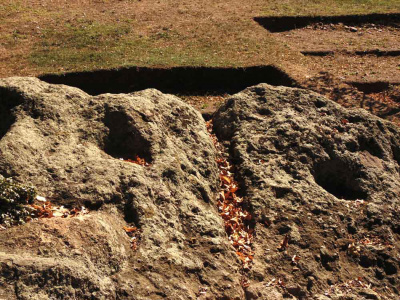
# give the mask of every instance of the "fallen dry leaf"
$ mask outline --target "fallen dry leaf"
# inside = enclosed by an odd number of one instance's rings
[[[150,166],[150,164],[146,162],[144,158],[140,158],[138,155],[136,155],[134,160],[130,159],[121,159],[121,160],[132,163],[137,164],[143,166]]]
[[[128,227],[124,226],[123,228],[127,233],[134,232],[137,230],[137,227]]]
[[[254,253],[251,248],[253,236],[252,237],[253,229],[249,227],[248,223],[252,218],[251,214],[243,209],[243,198],[236,196],[239,189],[238,183],[235,181],[234,177],[233,166],[229,164],[226,157],[228,157],[226,150],[219,142],[216,136],[212,132],[212,121],[206,123],[207,129],[216,149],[220,155],[216,160],[218,166],[220,171],[221,189],[219,195],[219,199],[217,204],[220,215],[225,222],[225,229],[228,235],[230,241],[242,263],[243,269],[246,271],[250,270],[253,259]],[[242,284],[243,288],[248,286],[248,280],[244,277]]]
[[[277,248],[279,251],[283,251],[287,249],[289,241],[289,236],[290,235],[286,234],[283,241],[281,242],[279,247]]]

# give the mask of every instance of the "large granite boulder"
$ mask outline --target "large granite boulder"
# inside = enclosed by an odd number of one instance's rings
[[[324,297],[347,299],[377,299],[382,296],[391,299],[399,299],[400,239],[400,128],[362,110],[348,110],[317,94],[306,90],[271,86],[262,84],[247,89],[233,96],[219,110],[214,118],[214,127],[219,137],[229,147],[246,204],[254,217],[254,265],[250,274],[251,284],[247,291],[247,299],[277,299],[285,297],[329,299]]]
[[[212,299],[242,299],[244,294],[240,284],[240,262],[229,242],[215,204],[219,181],[215,150],[206,130],[204,121],[199,113],[176,97],[152,90],[129,94],[91,96],[75,88],[48,84],[33,78],[11,78],[0,80],[0,174],[23,183],[29,183],[37,188],[39,195],[44,196],[54,204],[70,207],[87,206],[91,213],[74,218],[41,219],[24,225],[0,231],[0,298],[35,299],[194,299],[200,297]],[[136,250],[131,249],[130,237],[124,231],[123,226],[137,227],[139,243]],[[136,156],[146,160],[148,167],[126,161],[136,160]]]

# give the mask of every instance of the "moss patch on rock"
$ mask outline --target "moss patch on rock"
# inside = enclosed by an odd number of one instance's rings
[[[1,224],[7,227],[14,225],[26,223],[24,222],[31,218],[31,212],[27,204],[32,204],[36,196],[36,191],[34,187],[20,184],[16,182],[11,178],[5,178],[0,175],[0,224]]]

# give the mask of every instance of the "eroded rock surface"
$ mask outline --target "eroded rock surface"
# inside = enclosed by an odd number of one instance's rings
[[[250,285],[246,290],[241,287],[241,264],[229,242],[216,207],[219,179],[215,150],[200,114],[176,97],[151,90],[130,94],[90,96],[75,88],[47,84],[33,78],[8,78],[0,81],[0,175],[36,186],[39,194],[56,204],[71,207],[88,206],[91,213],[72,218],[42,219],[0,231],[0,298],[11,299],[324,299],[397,299],[399,295],[400,199],[400,131],[397,127],[362,110],[347,110],[316,94],[305,90],[257,85],[230,98],[214,117],[214,127],[219,137],[229,148],[247,208],[253,215],[255,263],[249,273]],[[137,250],[133,250],[123,226],[137,226],[141,237]],[[137,156],[146,160],[151,166],[143,166],[125,161]]]
[[[248,207],[254,216],[255,235],[254,248],[255,252],[254,265],[250,275],[251,283],[247,291],[247,299],[280,299],[284,297],[327,299],[398,299],[400,291],[399,271],[400,267],[400,214],[399,210],[400,198],[400,132],[399,128],[362,110],[347,110],[317,94],[305,90],[277,87],[262,84],[247,89],[228,100],[214,118],[214,127],[219,137],[229,145]],[[285,236],[288,242],[286,247]]]
[[[215,150],[209,138],[201,115],[176,97],[151,90],[130,94],[90,96],[75,88],[47,84],[33,78],[8,78],[0,81],[0,174],[36,186],[39,194],[58,205],[75,206],[86,205],[91,210],[91,214],[69,219],[42,219],[22,226],[0,231],[0,297],[26,299],[195,299],[199,296],[211,299],[241,299],[245,296],[240,284],[240,263],[229,243],[215,204],[218,181],[218,171],[215,161]],[[128,224],[137,226],[142,234],[137,251],[130,250],[130,242],[122,227]],[[136,154],[151,164],[146,168],[120,159],[135,159]]]

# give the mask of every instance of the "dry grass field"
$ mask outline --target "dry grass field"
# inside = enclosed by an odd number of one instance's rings
[[[396,0],[373,1],[369,0],[275,0],[265,1],[255,0],[241,1],[237,0],[219,1],[123,0],[2,0],[0,4],[0,77],[17,76],[38,76],[42,74],[88,71],[126,67],[221,67],[230,68],[273,65],[287,74],[304,87],[311,88],[347,106],[357,106],[366,108],[377,114],[393,116],[400,110],[397,100],[397,89],[391,89],[387,98],[386,94],[365,99],[365,93],[350,86],[340,86],[352,82],[368,82],[372,84],[382,81],[388,84],[400,83],[400,56],[355,55],[355,51],[399,51],[400,31],[398,27],[369,24],[357,24],[356,33],[341,24],[323,24],[274,33],[262,27],[254,18],[261,17],[296,16],[328,16],[400,13],[400,2]],[[208,97],[203,104],[201,99],[188,99],[199,108],[210,106]],[[321,50],[329,52],[328,56],[318,56],[306,54]]]
[[[274,64],[283,68],[289,72],[305,74],[307,66],[310,62],[286,43],[280,41],[256,23],[253,18],[259,16],[302,15],[330,15],[353,14],[379,12],[384,13],[400,11],[400,3],[394,0],[376,1],[321,1],[297,1],[293,0],[279,1],[240,0],[218,1],[165,1],[148,0],[144,1],[124,0],[72,0],[68,1],[54,0],[3,0],[0,4],[0,77],[15,75],[35,75],[51,72],[77,71],[128,66],[226,66],[230,67]]]

